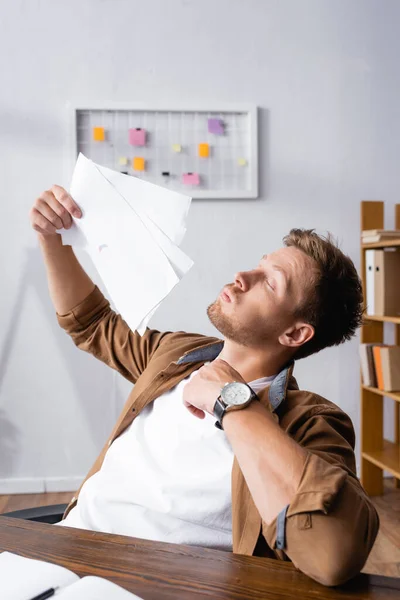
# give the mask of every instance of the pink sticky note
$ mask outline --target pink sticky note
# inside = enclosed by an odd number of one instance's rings
[[[200,179],[198,174],[196,173],[186,173],[184,174],[183,175],[183,184],[188,185],[199,185],[200,183]]]
[[[144,146],[146,143],[146,130],[138,128],[134,128],[136,129],[129,129],[129,143],[134,146]]]
[[[223,135],[224,133],[224,125],[222,120],[217,118],[209,118],[208,121],[208,131],[209,133],[213,133],[217,135]]]

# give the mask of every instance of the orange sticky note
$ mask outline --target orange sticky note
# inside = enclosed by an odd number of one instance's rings
[[[198,153],[199,157],[203,157],[204,158],[209,157],[209,144],[207,143],[200,143],[198,146]]]
[[[145,159],[142,157],[134,157],[132,163],[133,169],[137,171],[144,171],[145,169]]]
[[[96,141],[104,141],[105,139],[105,132],[104,127],[93,127],[93,140]]]

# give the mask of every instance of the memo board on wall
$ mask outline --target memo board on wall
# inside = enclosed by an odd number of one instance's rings
[[[96,163],[168,188],[187,194],[194,198],[256,198],[258,194],[258,148],[257,107],[231,106],[227,108],[169,109],[115,105],[104,107],[73,108],[73,160],[81,152]]]

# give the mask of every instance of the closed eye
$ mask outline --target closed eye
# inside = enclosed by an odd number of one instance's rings
[[[272,286],[269,280],[270,279],[266,279],[266,281],[268,285],[271,289],[273,291],[275,291],[274,287]]]

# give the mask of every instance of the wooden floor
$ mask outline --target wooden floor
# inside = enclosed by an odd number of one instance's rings
[[[372,500],[379,514],[380,520],[380,530],[373,548],[368,560],[363,570],[366,572],[396,577],[400,577],[400,489],[396,489],[394,483],[394,479],[387,478],[385,481],[385,493],[381,496],[372,497]]]
[[[0,514],[16,510],[56,504],[68,503],[73,496],[73,492],[65,492],[61,493],[26,494],[10,495],[0,495]]]
[[[372,498],[373,502],[377,509],[380,517],[380,531],[372,551],[363,571],[388,576],[400,577],[400,489],[396,489],[393,480],[385,479],[385,495]],[[22,495],[0,495],[0,513],[26,508],[55,504],[68,503],[73,493],[67,493],[26,494]]]

